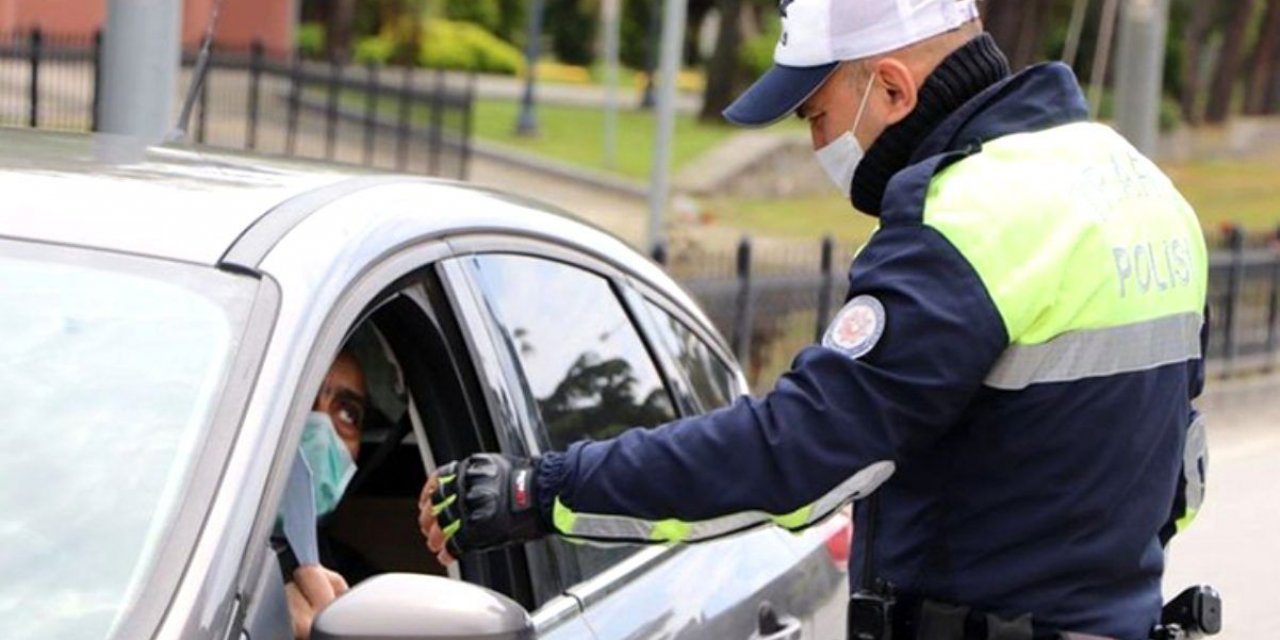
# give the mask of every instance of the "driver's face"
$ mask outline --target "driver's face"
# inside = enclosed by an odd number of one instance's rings
[[[348,353],[343,352],[333,362],[314,403],[313,410],[324,412],[330,416],[339,437],[347,447],[353,460],[357,459],[360,445],[360,436],[363,428],[367,401],[365,376],[356,359]]]

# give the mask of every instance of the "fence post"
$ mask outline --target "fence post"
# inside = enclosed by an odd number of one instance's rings
[[[410,102],[410,96],[413,79],[413,67],[405,66],[399,96],[397,135],[397,170],[404,171],[408,162],[408,149]]]
[[[302,77],[301,58],[300,52],[295,52],[291,68],[290,78],[291,86],[289,98],[286,134],[286,155],[296,155],[296,142],[301,94]]]
[[[469,178],[469,165],[472,149],[472,131],[473,125],[476,73],[472,70],[468,75],[468,80],[464,106],[463,125],[461,136],[461,152],[459,178],[464,181]]]
[[[102,86],[102,58],[103,34],[99,29],[94,35],[92,52],[93,78],[92,101],[90,107],[91,131],[96,132],[100,130],[100,102]]]
[[[38,127],[39,119],[39,75],[42,43],[43,37],[41,30],[37,27],[30,32],[29,49],[30,78],[29,97],[29,126],[33,128]]]
[[[1227,298],[1225,308],[1224,329],[1224,345],[1225,369],[1228,374],[1232,372],[1237,350],[1236,339],[1236,322],[1244,268],[1244,233],[1238,225],[1233,225],[1228,232],[1228,238],[1231,255],[1231,262],[1228,277]]]
[[[210,42],[208,65],[203,78],[199,87],[199,117],[197,121],[196,138],[196,143],[203,144],[206,139],[206,130],[208,122],[207,114],[209,99],[209,89],[211,82],[214,48]],[[195,75],[196,69],[193,64],[192,71],[192,82],[198,81]]]
[[[1280,318],[1280,226],[1273,233],[1271,241],[1272,256],[1269,293],[1268,317],[1266,345],[1267,363],[1266,370],[1271,371],[1277,344],[1277,323]]]
[[[831,312],[831,296],[833,281],[834,251],[835,242],[832,236],[828,235],[823,238],[821,248],[821,261],[820,266],[821,274],[815,334],[815,342],[822,342]]]
[[[261,75],[264,62],[264,46],[261,40],[255,39],[251,45],[249,89],[247,110],[248,114],[248,120],[246,126],[246,148],[252,150],[256,148],[258,124],[259,120],[260,86]]]
[[[661,241],[657,241],[651,249],[651,256],[654,261],[665,268],[667,265],[669,259],[667,245]]]
[[[330,60],[329,68],[328,89],[326,112],[326,129],[325,156],[329,161],[335,157],[337,127],[338,105],[338,88],[342,73],[342,68],[337,58],[335,57]]]
[[[752,251],[752,242],[750,237],[743,237],[738,246],[736,264],[739,287],[735,307],[735,314],[733,343],[732,347],[735,355],[745,369],[747,365],[752,330],[753,314],[751,273]]]
[[[364,135],[363,164],[368,165],[373,165],[373,159],[375,136],[375,122],[376,110],[379,99],[379,82],[377,66],[371,61],[366,68],[366,96],[364,120]]]

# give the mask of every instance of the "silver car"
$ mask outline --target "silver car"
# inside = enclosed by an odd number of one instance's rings
[[[367,370],[372,401],[355,477],[339,509],[323,523],[324,535],[354,559],[353,588],[317,617],[315,638],[716,638],[769,640],[841,637],[850,523],[844,514],[799,536],[767,528],[703,546],[597,548],[551,539],[468,558],[448,570],[436,564],[416,528],[417,494],[434,463],[485,450],[530,455],[716,408],[747,391],[740,369],[698,306],[658,267],[609,235],[545,206],[469,185],[173,147],[142,147],[126,139],[2,130],[0,137],[0,527],[0,635],[6,639],[146,638],[283,640],[292,637],[281,564],[273,540],[277,510],[305,421],[330,363],[344,346],[355,349]]]

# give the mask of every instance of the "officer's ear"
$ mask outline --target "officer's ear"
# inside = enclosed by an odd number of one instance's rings
[[[911,70],[904,62],[893,58],[883,58],[874,63],[872,71],[877,77],[877,84],[882,87],[887,97],[883,111],[886,128],[894,125],[906,118],[917,107],[919,87]]]

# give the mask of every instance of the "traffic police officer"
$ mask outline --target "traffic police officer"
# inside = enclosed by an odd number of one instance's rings
[[[1045,64],[1014,75],[991,38],[982,33],[974,0],[783,0],[783,29],[772,69],[724,113],[731,122],[761,126],[795,113],[809,121],[820,163],[857,209],[879,218],[879,227],[851,266],[848,298],[820,344],[803,351],[769,394],[705,415],[528,460],[481,454],[446,467],[423,488],[421,526],[430,546],[445,562],[462,553],[554,534],[586,541],[670,543],[708,540],[767,523],[798,530],[817,522],[856,500],[850,633],[855,638],[898,638],[1027,640],[1085,634],[1128,640],[1147,638],[1160,617],[1164,543],[1193,516],[1203,491],[1203,427],[1191,404],[1202,387],[1207,265],[1205,243],[1195,213],[1160,171],[1111,129],[1091,122],[1075,77],[1064,64]]]

